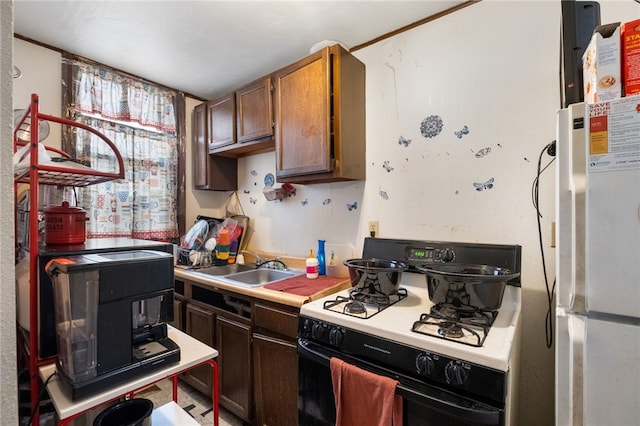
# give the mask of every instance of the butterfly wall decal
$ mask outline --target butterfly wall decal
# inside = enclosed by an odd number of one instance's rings
[[[407,146],[413,141],[410,139],[406,139],[402,136],[400,136],[398,142],[401,145],[405,147],[409,147]]]
[[[480,191],[492,189],[494,185],[494,178],[492,177],[487,181],[483,183],[480,183],[474,182],[473,185],[477,191]]]
[[[469,133],[469,130],[467,126],[466,125],[459,131],[454,131],[454,134],[458,137],[456,138],[460,139],[465,135]]]
[[[357,209],[358,207],[357,201],[355,201],[351,204],[347,203],[347,207],[348,211],[351,211]]]

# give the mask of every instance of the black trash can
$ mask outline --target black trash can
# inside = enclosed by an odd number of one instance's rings
[[[151,416],[153,409],[153,401],[143,398],[133,398],[135,399],[126,400],[115,404],[101,412],[94,420],[93,426],[151,426]]]

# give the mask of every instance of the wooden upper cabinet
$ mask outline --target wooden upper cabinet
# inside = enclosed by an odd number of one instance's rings
[[[210,143],[209,132],[209,124],[210,112],[208,103],[202,103],[194,108],[192,117],[193,165],[194,188],[204,190],[221,190],[228,191],[237,189],[237,159],[217,156],[209,154],[209,147]]]
[[[194,187],[201,188],[208,186],[208,150],[206,110],[206,104],[203,103],[195,107],[193,111],[193,122],[192,126],[193,142]]]
[[[233,93],[207,103],[208,115],[208,128],[209,138],[208,142],[209,152],[215,151],[218,148],[236,143],[236,101],[235,94]]]
[[[209,152],[221,156],[236,158],[268,151],[273,151],[274,147],[273,135],[274,131],[272,84],[270,76],[262,78],[242,87],[231,94],[214,102],[216,106],[218,125],[214,123],[212,131],[218,131],[210,140]],[[234,114],[232,118],[228,115],[231,110]],[[214,115],[213,105],[210,110]]]
[[[276,160],[276,174],[278,182],[313,183],[365,179],[365,65],[338,44],[323,49],[274,73],[276,121],[275,136]]]
[[[273,113],[272,86],[270,77],[266,77],[250,84],[236,91],[237,117],[237,135],[238,143],[242,143],[259,139],[272,138],[274,132],[273,128],[274,124]]]

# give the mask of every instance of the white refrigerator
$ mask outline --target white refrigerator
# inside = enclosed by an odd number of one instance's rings
[[[596,104],[575,104],[559,111],[557,116],[556,203],[556,273],[557,282],[556,309],[555,375],[556,425],[640,426],[640,95]]]

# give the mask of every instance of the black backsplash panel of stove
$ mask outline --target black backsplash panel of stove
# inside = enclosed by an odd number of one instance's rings
[[[509,245],[436,241],[388,239],[367,237],[364,241],[362,258],[374,258],[401,261],[408,263],[412,272],[418,272],[410,267],[425,264],[431,261],[415,261],[409,259],[409,253],[411,249],[422,249],[431,250],[441,254],[448,250],[456,255],[451,263],[483,264],[508,269],[513,272],[521,272],[521,253],[522,249],[520,245]],[[521,283],[520,275],[507,283],[520,288]],[[438,258],[435,262],[442,262]]]

